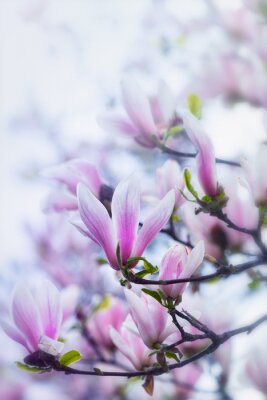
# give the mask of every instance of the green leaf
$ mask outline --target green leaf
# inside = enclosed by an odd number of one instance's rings
[[[122,268],[122,264],[120,250],[120,245],[118,242],[116,250],[116,255],[117,261],[120,267],[121,268]]]
[[[174,361],[180,362],[180,359],[179,358],[175,353],[167,351],[166,353],[165,351],[165,354],[166,358],[176,360]]]
[[[160,295],[157,291],[150,290],[145,288],[143,288],[142,291],[152,297],[156,300],[161,304],[162,304],[161,296]]]
[[[31,373],[35,373],[48,371],[51,369],[49,368],[45,368],[31,367],[26,364],[20,362],[16,362],[16,366],[20,369]]]
[[[81,354],[76,350],[71,350],[61,356],[59,360],[60,364],[67,366],[73,363],[81,360],[82,358]]]
[[[207,283],[210,284],[214,284],[218,283],[221,279],[219,276],[218,277],[214,277],[214,278],[208,280]]]
[[[135,276],[139,278],[143,278],[150,274],[149,272],[145,270],[142,270],[140,271],[136,273],[135,272]]]
[[[107,296],[104,296],[99,304],[94,308],[94,312],[96,312],[100,310],[105,309],[110,305],[110,300],[111,300],[109,295],[105,295]]]
[[[182,132],[183,128],[183,126],[182,125],[178,125],[176,126],[175,126],[169,129],[166,133],[164,138],[164,142],[165,142],[171,137],[176,136]]]
[[[101,257],[98,257],[100,258],[96,258],[98,259],[96,260],[99,265],[109,264],[107,263],[109,262],[105,259]]]
[[[181,221],[181,217],[180,216],[176,214],[172,214],[172,221],[175,223]]]
[[[187,99],[187,101],[188,107],[192,114],[197,118],[201,118],[201,108],[202,106],[201,101],[198,95],[194,93],[190,93]]]
[[[209,195],[204,195],[201,200],[205,202],[205,203],[209,203],[213,200],[212,199]]]
[[[260,280],[256,278],[252,280],[248,285],[248,287],[252,290],[256,290],[260,285]]]
[[[124,287],[127,285],[127,280],[122,278],[121,277],[120,281],[119,281],[121,286]]]
[[[158,272],[158,268],[157,266],[153,266],[146,258],[142,257],[132,257],[127,260],[126,266],[128,266],[137,261],[143,261],[144,263],[144,268],[147,273],[152,274]]]
[[[184,178],[185,184],[189,192],[197,199],[198,199],[198,194],[195,190],[191,183],[191,174],[189,169],[187,168],[185,168],[184,173]]]

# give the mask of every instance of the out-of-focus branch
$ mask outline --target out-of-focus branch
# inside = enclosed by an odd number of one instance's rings
[[[163,153],[165,153],[170,155],[176,158],[195,158],[197,154],[198,153],[194,153],[180,152],[170,148],[160,142],[157,141],[157,147],[161,149]],[[239,167],[241,166],[239,162],[229,160],[219,159],[221,158],[216,158],[216,163],[223,164],[230,166]]]

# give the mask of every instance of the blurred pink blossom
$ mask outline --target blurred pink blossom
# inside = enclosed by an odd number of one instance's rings
[[[156,96],[148,98],[134,79],[127,78],[122,81],[122,97],[123,103],[127,116],[104,116],[98,119],[99,123],[105,130],[116,133],[122,133],[134,138],[136,142],[145,147],[152,148],[156,146],[155,140],[162,140],[170,128],[176,125],[178,120],[175,110],[175,99],[170,89],[165,82],[160,81],[158,85],[158,92]]]
[[[110,327],[110,336],[113,343],[117,348],[130,362],[135,370],[139,371],[146,367],[152,366],[155,361],[155,356],[150,356],[151,350],[144,343],[141,337],[127,329],[126,327],[122,326],[120,330]]]
[[[199,181],[206,195],[215,196],[218,194],[218,186],[216,174],[216,169],[215,154],[213,145],[210,139],[205,132],[200,122],[194,115],[187,111],[184,111],[182,116],[184,127],[189,137],[192,142],[196,147],[198,151],[196,158],[197,173]]]
[[[113,297],[108,300],[108,305],[104,308],[96,311],[88,321],[86,327],[89,334],[94,340],[98,345],[108,350],[112,349],[113,343],[110,337],[110,326],[117,330],[119,330],[126,316],[127,311],[126,306],[124,302]]]

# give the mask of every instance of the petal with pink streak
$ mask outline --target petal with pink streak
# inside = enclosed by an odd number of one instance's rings
[[[129,120],[129,118],[117,116],[102,116],[97,119],[97,121],[101,128],[102,128],[106,131],[116,135],[119,134],[127,135],[131,137],[135,137],[136,136],[140,133],[136,126]]]
[[[165,124],[166,124],[170,123],[172,118],[173,118],[175,111],[175,100],[171,91],[168,85],[164,81],[160,81],[159,83],[158,92],[158,100],[162,116],[164,120]]]
[[[126,336],[133,335],[132,333],[126,331],[126,329],[122,329],[121,332],[119,332],[111,326],[110,326],[109,330],[109,334],[111,339],[113,343],[120,352],[129,360],[136,370],[139,370],[141,366],[141,360],[139,360],[132,347],[128,341],[128,337]]]
[[[138,84],[132,79],[129,78],[122,81],[122,90],[123,102],[126,110],[133,123],[137,125],[141,133],[148,135],[155,134],[157,130],[153,119],[148,98],[144,94]]]
[[[77,200],[76,196],[66,191],[62,190],[56,190],[51,193],[46,199],[44,204],[42,207],[43,212],[48,213],[53,212],[57,212],[59,213],[65,211],[70,211],[77,210],[78,207]]]
[[[136,238],[139,221],[140,211],[140,187],[136,177],[133,176],[120,182],[114,192],[112,203],[112,219],[116,233],[117,239],[120,245],[120,251],[122,262],[126,263],[131,254],[133,245]]]
[[[113,228],[111,220],[108,213],[106,209],[103,205],[91,192],[85,185],[80,183],[77,188],[78,204],[79,209],[81,218],[87,228],[87,235],[94,241],[102,247],[105,252],[108,259],[112,267],[119,270],[116,259],[116,253]]]
[[[62,320],[62,310],[61,303],[60,294],[58,290],[50,281],[44,280],[38,288],[36,294],[36,301],[40,314],[43,327],[43,335],[44,335],[52,339],[57,339],[59,335],[59,331]]]
[[[173,211],[175,202],[175,195],[174,190],[169,191],[163,199],[159,201],[157,205],[150,214],[145,220],[143,225],[139,232],[134,248],[132,256],[141,256],[146,247],[150,244],[155,237],[168,221]]]
[[[4,331],[10,338],[23,346],[30,352],[30,349],[25,338],[21,332],[15,327],[11,325],[8,321],[1,319],[0,320],[0,325]]]
[[[161,334],[161,333],[165,328],[166,322],[168,315],[166,308],[165,308],[158,302],[153,298],[149,296],[146,296],[147,306],[150,316],[150,317],[153,322],[153,326],[156,334],[155,341],[156,341],[160,338]]]
[[[135,294],[129,290],[125,290],[125,295],[129,305],[131,315],[145,344],[149,347],[153,346],[156,337],[156,333],[153,325],[149,311],[144,301],[143,301]]]
[[[93,193],[97,195],[99,191],[102,181],[100,176],[95,166],[90,163],[86,160],[77,158],[47,169],[43,172],[43,176],[48,178],[53,179],[67,186],[68,190],[73,194],[76,194],[76,190],[78,182],[82,182],[88,185],[90,189]]]
[[[216,166],[214,150],[213,145],[210,139],[205,132],[201,124],[197,118],[193,116],[189,111],[183,111],[182,115],[184,127],[189,137],[192,142],[198,149],[198,153],[196,158],[198,177],[202,187],[206,194],[213,196],[217,195],[217,187]]]
[[[205,248],[204,241],[202,240],[197,243],[197,244],[192,250],[188,256],[182,272],[180,276],[181,280],[183,278],[189,277],[188,278],[192,276],[203,261],[205,254]]]
[[[29,347],[31,351],[37,351],[39,339],[42,333],[42,325],[40,315],[35,302],[31,294],[22,284],[18,284],[15,289],[13,293],[12,310],[11,309],[14,322],[16,326],[24,335],[27,341]]]
[[[73,193],[77,194],[76,193],[77,182],[82,182],[86,184],[93,193],[97,196],[98,196],[99,192],[102,182],[102,180],[96,167],[90,163],[86,160],[82,159],[75,159],[70,161],[70,166],[71,172],[72,170],[75,175],[77,180],[75,188],[73,188]]]

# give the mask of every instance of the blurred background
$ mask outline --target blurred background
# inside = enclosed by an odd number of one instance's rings
[[[148,181],[153,157],[137,145],[133,146],[129,138],[102,131],[97,122],[97,117],[105,112],[119,109],[121,105],[120,82],[124,76],[133,76],[147,92],[155,91],[159,79],[164,79],[175,95],[178,105],[184,106],[189,93],[197,93],[203,102],[203,122],[214,144],[217,157],[234,158],[252,155],[258,145],[266,139],[267,75],[267,35],[266,22],[253,1],[224,0],[136,0],[0,0],[0,63],[1,205],[1,246],[0,259],[1,289],[0,297],[4,300],[16,281],[20,279],[35,281],[44,270],[44,257],[40,249],[45,230],[57,244],[61,240],[58,226],[66,234],[65,221],[52,221],[50,216],[43,213],[49,185],[42,172],[46,168],[76,157],[84,157],[100,168],[106,179],[114,183],[134,171],[144,174],[144,181]],[[20,354],[15,345],[1,333],[0,386],[6,390],[0,398],[10,400],[74,399],[121,398],[130,399],[139,394],[145,398],[140,388],[130,389],[122,395],[112,380],[100,378],[104,393],[99,394],[92,383],[88,390],[88,379],[62,378],[67,386],[63,388],[58,377],[32,377],[14,368],[14,360],[19,360]],[[261,399],[263,394],[249,386],[241,387],[247,379],[239,376],[233,385],[234,399]],[[216,396],[195,392],[192,398],[208,399]],[[170,397],[163,391],[160,398],[179,398],[175,394]],[[262,310],[260,305],[256,313],[249,314],[255,316]],[[262,298],[266,300],[266,292]]]

